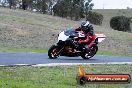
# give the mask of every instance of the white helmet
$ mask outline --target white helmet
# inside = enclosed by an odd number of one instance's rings
[[[83,30],[86,34],[89,30],[90,25],[89,21],[83,21],[81,24],[81,26],[82,32]]]

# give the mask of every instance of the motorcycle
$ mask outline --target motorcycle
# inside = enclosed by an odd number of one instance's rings
[[[75,30],[71,29],[67,29],[63,31],[58,34],[58,42],[51,46],[48,51],[48,55],[50,59],[55,59],[59,57],[60,56],[74,57],[78,57],[80,56],[84,59],[89,59],[91,58],[97,53],[98,49],[98,43],[103,41],[104,40],[106,36],[103,34],[95,34],[92,36],[92,40],[88,41],[91,42],[93,42],[89,45],[90,47],[87,51],[86,47],[86,43],[85,45],[79,45],[74,43],[74,41],[79,41],[77,40],[85,38],[84,34],[81,32],[76,32]]]

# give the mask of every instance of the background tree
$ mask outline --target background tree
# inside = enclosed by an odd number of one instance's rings
[[[110,21],[110,27],[114,29],[115,30],[122,31],[126,32],[126,31],[130,32],[131,30],[130,24],[131,20],[132,19],[125,16],[114,16],[116,17],[112,17]]]
[[[7,3],[8,5],[8,0],[1,0],[1,5],[2,7],[6,7]]]
[[[25,10],[27,9],[27,4],[26,0],[22,0],[22,9]]]
[[[12,5],[12,0],[8,0],[9,6],[10,10]]]
[[[48,14],[52,15],[53,13],[53,7],[57,2],[59,0],[47,0],[46,2],[47,6],[47,10]]]
[[[79,19],[83,17],[84,17],[85,4],[84,6],[85,2],[85,0],[58,0],[58,2],[54,5],[53,9],[54,15],[56,15],[62,17],[70,17],[72,19],[78,20]]]
[[[94,4],[90,2],[93,0],[86,0],[85,7],[85,12],[86,18],[88,16],[89,12],[90,11],[91,11],[94,5]]]
[[[79,20],[81,18],[85,18],[83,17],[87,16],[89,10],[92,10],[92,8],[94,4],[90,2],[93,0],[2,0],[1,3],[3,3],[3,6],[7,6],[7,4],[10,8],[15,7],[20,8],[24,10],[36,11],[44,14],[51,14],[51,16],[54,12],[54,15],[67,18],[68,17],[69,17],[73,20]]]
[[[45,14],[46,12],[47,7],[46,0],[42,0],[41,9],[42,9],[42,13]]]

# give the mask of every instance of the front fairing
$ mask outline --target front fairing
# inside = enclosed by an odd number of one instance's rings
[[[58,41],[61,41],[59,40],[64,41],[65,41],[71,36],[75,36],[76,34],[75,30],[71,28],[68,28],[63,31],[59,33],[58,37]]]

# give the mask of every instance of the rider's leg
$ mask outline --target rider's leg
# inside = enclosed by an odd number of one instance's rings
[[[92,42],[89,44],[88,45],[89,49],[91,46],[92,48],[92,45],[96,43]]]

